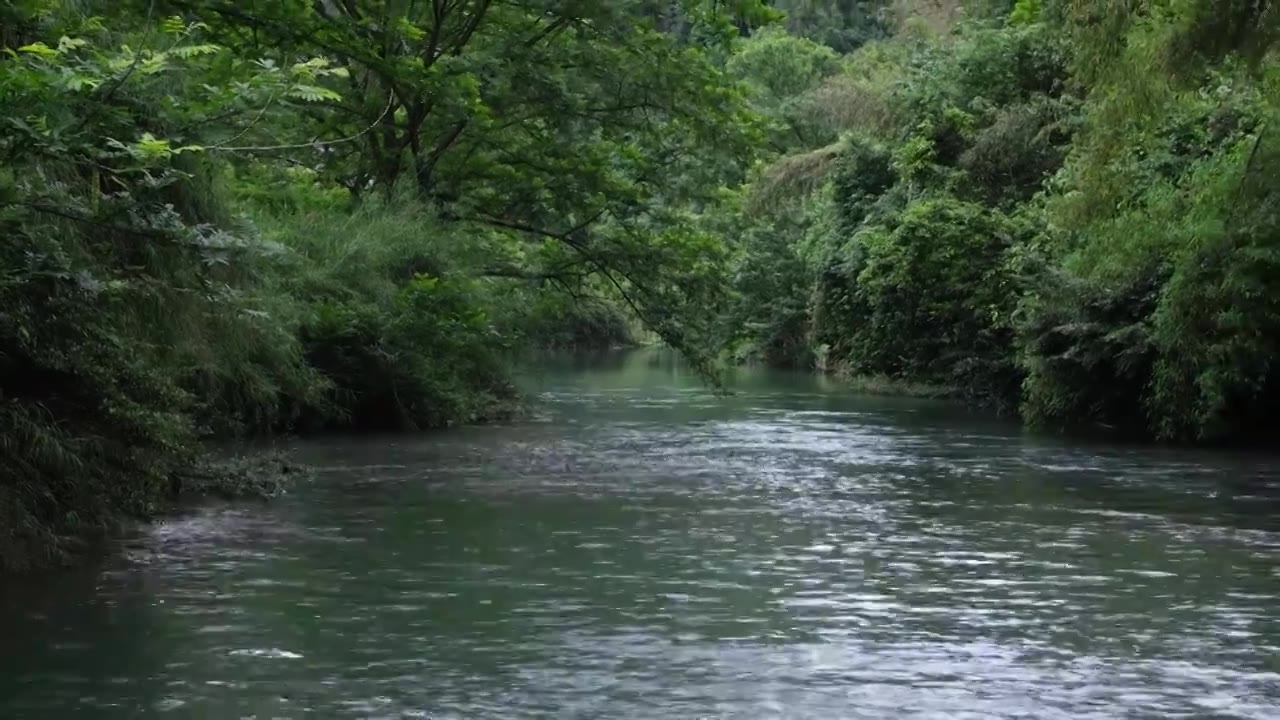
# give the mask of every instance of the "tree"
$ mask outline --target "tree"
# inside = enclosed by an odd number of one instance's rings
[[[743,42],[728,62],[728,71],[748,84],[752,104],[776,125],[770,139],[772,147],[779,152],[798,147],[806,148],[827,144],[835,139],[829,129],[813,113],[810,96],[824,80],[834,75],[838,69],[836,52],[813,41],[793,36],[778,28],[767,28],[759,31]]]
[[[772,5],[785,13],[785,28],[793,35],[810,39],[828,46],[840,53],[848,53],[870,40],[881,38],[888,34],[885,7],[887,3],[882,0],[773,0]]]
[[[653,4],[494,0],[251,2],[160,0],[91,4],[99,16],[53,0],[4,5],[0,60],[0,225],[9,241],[0,255],[0,463],[11,469],[0,486],[0,566],[18,563],[21,549],[59,547],[59,538],[150,513],[192,472],[201,438],[305,426],[437,426],[492,417],[511,396],[504,358],[527,306],[538,306],[544,282],[571,295],[602,293],[623,304],[711,375],[717,314],[727,298],[723,242],[698,220],[749,162],[759,126],[721,64],[742,23],[755,25],[767,16],[759,2],[682,2],[682,32],[666,32],[644,14]]]
[[[682,2],[679,10],[700,29],[701,43],[688,42],[658,28],[650,2],[586,3],[439,0],[429,3],[359,2],[304,4],[174,1],[210,25],[215,36],[281,62],[296,54],[318,54],[345,72],[322,85],[313,106],[293,132],[297,138],[351,138],[339,147],[271,147],[253,152],[291,152],[303,163],[316,164],[358,198],[373,190],[388,196],[409,182],[419,197],[438,206],[446,217],[511,232],[536,242],[553,241],[556,247],[542,253],[549,264],[564,265],[563,250],[603,277],[672,343],[694,354],[692,325],[700,320],[675,307],[714,307],[714,297],[686,298],[687,290],[715,292],[716,280],[668,284],[665,279],[693,268],[713,269],[714,246],[688,228],[689,214],[712,202],[718,187],[737,178],[757,136],[755,123],[734,83],[728,82],[707,49],[733,41],[733,17],[760,17],[759,3],[739,2],[726,14],[716,3]]]

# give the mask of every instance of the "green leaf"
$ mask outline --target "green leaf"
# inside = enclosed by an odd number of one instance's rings
[[[224,49],[221,45],[209,43],[202,44],[190,45],[177,47],[169,52],[175,56],[185,59],[200,56],[217,54]]]
[[[87,46],[90,44],[88,41],[80,38],[72,38],[64,35],[60,38],[58,46],[58,52],[66,52]]]
[[[308,85],[299,85],[292,88],[288,93],[288,96],[308,102],[336,101],[341,100],[341,95],[334,91],[323,87]]]
[[[426,36],[426,32],[408,19],[404,17],[398,17],[396,21],[395,25],[398,32],[410,40],[420,40]]]
[[[56,57],[60,52],[52,48],[42,42],[37,42],[29,45],[22,46],[18,48],[19,52],[23,52],[38,55],[44,57]]]
[[[158,53],[142,60],[138,67],[139,71],[143,74],[156,74],[165,70],[169,67],[168,60],[168,53]]]
[[[144,133],[130,149],[133,154],[143,158],[153,159],[166,158],[172,155],[173,151],[168,140],[155,138],[151,133]]]
[[[86,89],[95,89],[101,85],[101,79],[96,77],[80,73],[72,73],[63,78],[61,85],[65,89],[74,92]]]

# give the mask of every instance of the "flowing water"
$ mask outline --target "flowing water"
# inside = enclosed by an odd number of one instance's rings
[[[94,568],[0,585],[0,718],[818,718],[1280,718],[1280,475],[1270,457],[1081,443],[1030,436],[1016,425],[942,403],[852,396],[809,376],[743,371],[730,397],[713,395],[665,354],[641,352],[554,366],[529,381],[541,398],[538,417],[519,424],[396,438],[340,438],[297,445],[298,456],[320,467],[316,479],[275,503],[216,505],[161,523]]]

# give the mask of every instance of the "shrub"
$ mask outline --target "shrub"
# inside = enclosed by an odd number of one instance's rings
[[[774,222],[749,227],[739,239],[744,253],[734,267],[733,278],[735,300],[731,313],[739,359],[756,359],[775,367],[812,368],[814,359],[810,342],[807,298],[811,282],[807,267],[801,256],[799,244],[800,230],[783,215],[774,218]]]
[[[1196,141],[1193,160],[1180,156],[1175,169],[1164,152],[1151,152],[1126,160],[1128,172],[1154,178],[1147,184],[1131,191],[1133,198],[1116,212],[1062,204],[1075,212],[1079,238],[1040,280],[1024,302],[1024,363],[1028,373],[1024,406],[1029,420],[1044,423],[1096,422],[1130,427],[1141,433],[1169,440],[1205,440],[1240,434],[1269,425],[1267,408],[1278,390],[1271,360],[1280,345],[1280,310],[1274,299],[1280,291],[1280,255],[1277,251],[1277,187],[1269,175],[1257,170],[1272,154],[1260,134],[1223,142],[1206,133]],[[1167,147],[1181,123],[1165,123],[1166,135],[1148,140],[1148,148]]]
[[[513,340],[500,332],[492,310],[506,298],[501,285],[472,277],[477,255],[492,257],[500,253],[484,247],[489,238],[475,236],[471,250],[451,250],[464,245],[428,211],[410,200],[381,205],[372,203],[354,213],[333,209],[290,215],[260,215],[263,231],[291,251],[293,268],[280,276],[278,290],[293,299],[299,319],[299,341],[307,363],[321,375],[330,388],[319,402],[306,402],[298,410],[303,428],[392,429],[437,427],[489,418],[501,414],[514,399],[506,365]]]
[[[200,221],[210,206],[175,204],[184,194],[197,195],[194,173],[157,174],[163,181],[128,195],[104,198],[86,210],[79,195],[88,187],[69,171],[58,184],[48,182],[66,169],[46,163],[8,186],[18,198],[50,198],[34,204],[16,203],[0,213],[0,225],[8,241],[0,255],[0,462],[6,469],[0,501],[8,518],[0,544],[6,567],[27,563],[37,548],[46,560],[62,553],[74,537],[107,530],[123,518],[149,515],[168,498],[174,472],[197,458],[202,427],[239,427],[251,412],[273,417],[281,394],[307,394],[311,378],[287,324],[262,311],[248,271],[263,250],[256,242],[210,229]]]
[[[1014,239],[1014,225],[1003,216],[982,207],[945,197],[919,201],[907,207],[895,228],[869,228],[855,237],[865,253],[864,266],[857,276],[857,293],[866,311],[862,320],[852,327],[847,359],[856,373],[878,373],[957,385],[981,396],[1002,395],[1010,371],[1010,316],[1016,288],[1006,269],[1006,253]]]
[[[516,321],[520,331],[532,346],[547,349],[607,349],[633,345],[636,341],[631,319],[615,302],[601,297],[583,296],[575,298],[553,291],[536,292],[531,308]]]

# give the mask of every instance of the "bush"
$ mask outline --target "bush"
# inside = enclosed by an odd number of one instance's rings
[[[515,321],[528,343],[538,348],[561,350],[593,350],[615,348],[634,345],[636,340],[631,318],[612,301],[598,297],[586,296],[575,298],[552,291],[536,292],[530,309]]]
[[[807,302],[810,282],[807,268],[800,255],[797,239],[800,232],[781,217],[770,224],[749,228],[740,239],[744,254],[734,268],[735,303],[731,312],[739,360],[754,359],[775,367],[804,368],[813,367],[814,359],[810,341]]]
[[[1028,373],[1024,408],[1031,421],[1060,425],[1087,421],[1123,426],[1167,440],[1203,440],[1242,435],[1271,425],[1268,408],[1278,391],[1271,360],[1280,346],[1280,310],[1275,299],[1280,291],[1277,186],[1270,175],[1256,170],[1274,154],[1257,134],[1225,142],[1211,133],[1196,133],[1189,160],[1185,150],[1142,153],[1125,159],[1124,172],[1151,179],[1130,192],[1133,197],[1118,211],[1078,206],[1076,197],[1056,207],[1059,212],[1073,211],[1080,237],[1024,301],[1024,363]],[[1179,143],[1181,121],[1162,123],[1165,132],[1144,143],[1149,151]]]
[[[847,360],[855,374],[883,374],[959,386],[977,396],[996,397],[1003,395],[1012,373],[1010,318],[1016,290],[1006,267],[1006,253],[1014,239],[1015,227],[1001,214],[950,198],[921,200],[907,207],[894,228],[868,228],[855,237],[864,252],[863,267],[857,277],[857,296],[866,314],[850,328]]]
[[[1038,277],[1035,291],[1026,296],[1020,309],[1021,363],[1026,374],[1021,405],[1026,419],[1034,425],[1063,427],[1096,423],[1142,432],[1146,426],[1142,400],[1155,356],[1149,316],[1158,300],[1159,270],[1155,268],[1152,275],[1136,278],[1130,283],[1119,286],[1082,279],[1054,269]]]
[[[970,144],[960,156],[957,164],[964,172],[967,180],[966,195],[997,207],[1012,207],[1029,200],[1042,190],[1044,183],[1061,167],[1075,130],[1076,101],[1036,96],[1030,100],[993,110],[991,122],[976,133]]]
[[[352,429],[412,429],[444,426],[494,418],[514,396],[502,360],[505,348],[492,329],[487,315],[476,301],[471,283],[419,275],[404,285],[390,304],[352,303],[348,304],[320,303],[313,319],[301,329],[308,362],[321,371],[334,387],[335,414],[320,413],[310,423]]]
[[[485,249],[486,237],[469,238],[476,253],[445,250],[464,245],[430,213],[411,201],[398,201],[383,205],[372,203],[356,212],[321,210],[295,215],[261,215],[263,232],[293,252],[292,270],[280,277],[278,291],[293,297],[299,319],[298,337],[305,359],[330,386],[320,402],[306,402],[298,409],[300,425],[307,428],[392,429],[437,427],[491,418],[503,414],[514,399],[506,361],[514,342],[499,331],[494,310],[507,296],[501,285],[472,277],[476,255],[495,256],[498,251]]]
[[[12,204],[0,217],[7,243],[0,256],[0,462],[6,469],[0,501],[8,518],[0,544],[6,567],[26,563],[37,547],[47,560],[65,550],[73,537],[107,530],[122,518],[149,515],[168,498],[172,474],[198,457],[201,428],[240,426],[250,412],[273,417],[281,394],[307,394],[313,377],[306,367],[287,324],[263,311],[248,271],[264,251],[257,243],[213,230],[200,221],[210,212],[209,206],[176,204],[185,195],[199,195],[194,173],[170,174],[156,185],[121,197],[104,198],[87,213],[79,195],[89,187],[70,172],[57,184],[47,182],[64,168],[45,165],[7,186],[12,196],[51,198],[39,204]]]

